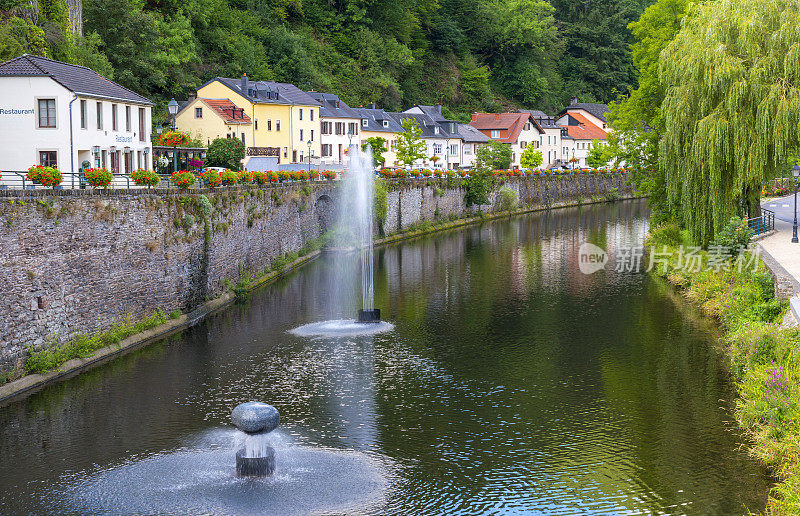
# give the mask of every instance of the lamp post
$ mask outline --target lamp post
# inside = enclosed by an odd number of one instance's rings
[[[178,110],[178,104],[176,100],[172,98],[167,105],[169,113],[171,117],[171,130],[174,132],[176,129],[176,117]],[[177,172],[178,158],[177,156],[175,140],[173,138],[173,152],[174,172]]]
[[[309,179],[311,179],[311,153],[312,141],[308,140],[307,144],[308,148],[308,169]]]
[[[159,136],[163,133],[163,128],[162,124],[158,123],[156,127],[156,131]],[[156,166],[155,159],[156,157],[154,153],[154,161],[153,165],[155,170],[160,173],[163,173],[163,171],[159,171],[157,167]]]
[[[795,188],[794,197],[794,212],[793,231],[793,235],[791,241],[793,243],[798,243],[798,238],[797,229],[798,225],[797,220],[797,204],[798,182],[798,176],[800,176],[800,167],[796,162],[792,170],[792,174],[794,178],[794,184]]]

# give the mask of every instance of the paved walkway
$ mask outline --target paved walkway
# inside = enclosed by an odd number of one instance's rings
[[[800,298],[797,297],[800,292],[800,243],[791,243],[794,211],[793,197],[789,196],[765,202],[762,207],[775,211],[775,231],[770,235],[762,238],[757,241],[761,249],[762,259],[776,277],[776,292],[782,297],[789,297],[796,320],[800,320]]]

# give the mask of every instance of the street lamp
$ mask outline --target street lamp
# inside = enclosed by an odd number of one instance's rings
[[[172,98],[167,105],[168,111],[171,117],[171,130],[174,132],[176,129],[176,117],[178,110],[178,104],[176,100]],[[174,172],[177,172],[178,161],[176,149],[176,141],[173,137],[173,152]]]
[[[792,174],[794,178],[794,184],[795,188],[794,197],[794,212],[793,231],[793,235],[791,241],[793,243],[798,243],[798,238],[797,229],[798,225],[797,220],[797,204],[798,182],[798,176],[800,176],[800,167],[796,162],[792,170]]]
[[[308,148],[308,169],[309,179],[311,179],[311,154],[312,140],[308,140],[307,144]]]

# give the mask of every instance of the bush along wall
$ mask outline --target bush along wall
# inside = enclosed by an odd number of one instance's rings
[[[142,321],[163,321],[165,314],[185,313],[229,290],[243,298],[249,284],[323,245],[327,233],[335,227],[339,181],[288,181],[262,185],[257,183],[186,191],[146,189],[135,191],[114,190],[92,193],[68,190],[0,191],[0,279],[4,300],[0,307],[0,383],[23,373],[29,356],[37,356],[33,370],[38,372],[66,359],[90,353],[100,345],[123,338]],[[622,174],[551,177],[495,177],[485,205],[471,205],[465,200],[470,178],[389,179],[379,185],[376,233],[397,233],[484,213],[617,199],[633,192]],[[51,355],[35,355],[47,350]]]

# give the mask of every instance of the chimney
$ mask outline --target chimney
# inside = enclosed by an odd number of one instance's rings
[[[472,122],[475,122],[477,119],[477,114],[475,113],[473,113],[471,117]]]
[[[441,104],[437,103],[436,103],[434,107],[435,107],[436,112],[441,115],[442,113],[442,108]]]
[[[500,115],[499,113],[495,113],[495,120],[499,120],[500,119]]]
[[[376,104],[374,103],[370,103],[368,106],[369,109],[376,109]]]
[[[248,96],[248,78],[246,74],[247,73],[243,73],[241,79],[241,81],[240,88],[244,96]]]
[[[572,96],[570,100],[570,105],[576,105],[578,101],[578,97],[576,96]]]
[[[196,92],[188,95],[188,97],[187,101],[190,102],[196,99]]]

